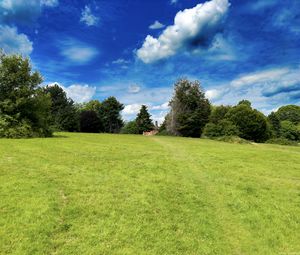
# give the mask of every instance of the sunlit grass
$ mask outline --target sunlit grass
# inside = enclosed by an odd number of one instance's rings
[[[258,144],[230,144],[208,140],[167,137],[150,137],[123,135],[85,134],[60,133],[56,138],[19,140],[0,140],[0,254],[171,254],[296,254],[300,252],[300,148]]]

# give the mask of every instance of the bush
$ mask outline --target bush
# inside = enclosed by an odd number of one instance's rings
[[[3,138],[28,138],[33,137],[35,136],[30,124],[28,121],[23,120],[19,123],[17,120],[10,116],[6,115],[1,115],[0,118],[0,137]]]
[[[212,123],[208,123],[205,127],[204,129],[203,136],[211,138],[215,137],[228,136],[237,136],[239,135],[239,131],[238,129],[231,121],[227,120],[221,120],[216,124]]]
[[[248,142],[250,141],[244,139],[237,136],[222,136],[224,137],[219,137],[215,139],[214,140],[226,142],[230,143],[239,144],[249,144],[252,142]]]
[[[295,125],[290,121],[282,121],[281,124],[281,137],[285,138],[292,141],[299,141],[300,139],[300,132],[297,126]]]
[[[129,122],[125,124],[125,126],[121,129],[121,133],[124,134],[139,134],[139,129],[137,125],[136,121],[129,121]]]
[[[279,138],[274,138],[267,141],[266,142],[266,143],[271,144],[287,145],[288,146],[298,146],[298,143],[294,141],[289,140],[285,138],[281,138],[283,137]]]

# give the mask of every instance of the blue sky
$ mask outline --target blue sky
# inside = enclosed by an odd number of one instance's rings
[[[168,102],[171,96],[174,82],[181,77],[199,80],[213,104],[235,104],[242,99],[252,100],[253,106],[267,113],[284,104],[300,104],[300,0],[213,0],[209,1],[181,0],[83,0],[0,0],[0,47],[7,53],[19,53],[30,57],[34,68],[40,71],[44,78],[44,84],[59,83],[75,101],[82,102],[92,99],[102,100],[109,96],[116,96],[125,106],[123,113],[125,120],[134,117],[141,104],[147,104],[154,118],[161,121],[168,110]]]

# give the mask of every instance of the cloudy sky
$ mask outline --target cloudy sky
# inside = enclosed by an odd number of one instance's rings
[[[58,82],[75,101],[82,102],[92,99],[102,100],[108,96],[115,96],[126,105],[123,115],[125,119],[130,119],[136,114],[141,104],[147,104],[156,120],[161,120],[166,113],[174,82],[181,77],[199,80],[211,101],[216,104],[234,104],[243,99],[251,100],[255,107],[267,113],[283,104],[300,104],[300,0],[213,0],[209,1],[193,0],[26,0],[0,0],[0,47],[7,53],[19,53],[30,57],[34,68],[42,73],[45,84]]]

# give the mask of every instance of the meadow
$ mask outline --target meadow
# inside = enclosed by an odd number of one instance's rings
[[[130,254],[185,254],[190,255],[197,254],[300,254],[300,148],[276,145],[258,144],[232,144],[203,139],[197,139],[174,137],[100,134],[58,133],[54,138],[34,139],[0,139],[0,254]]]

